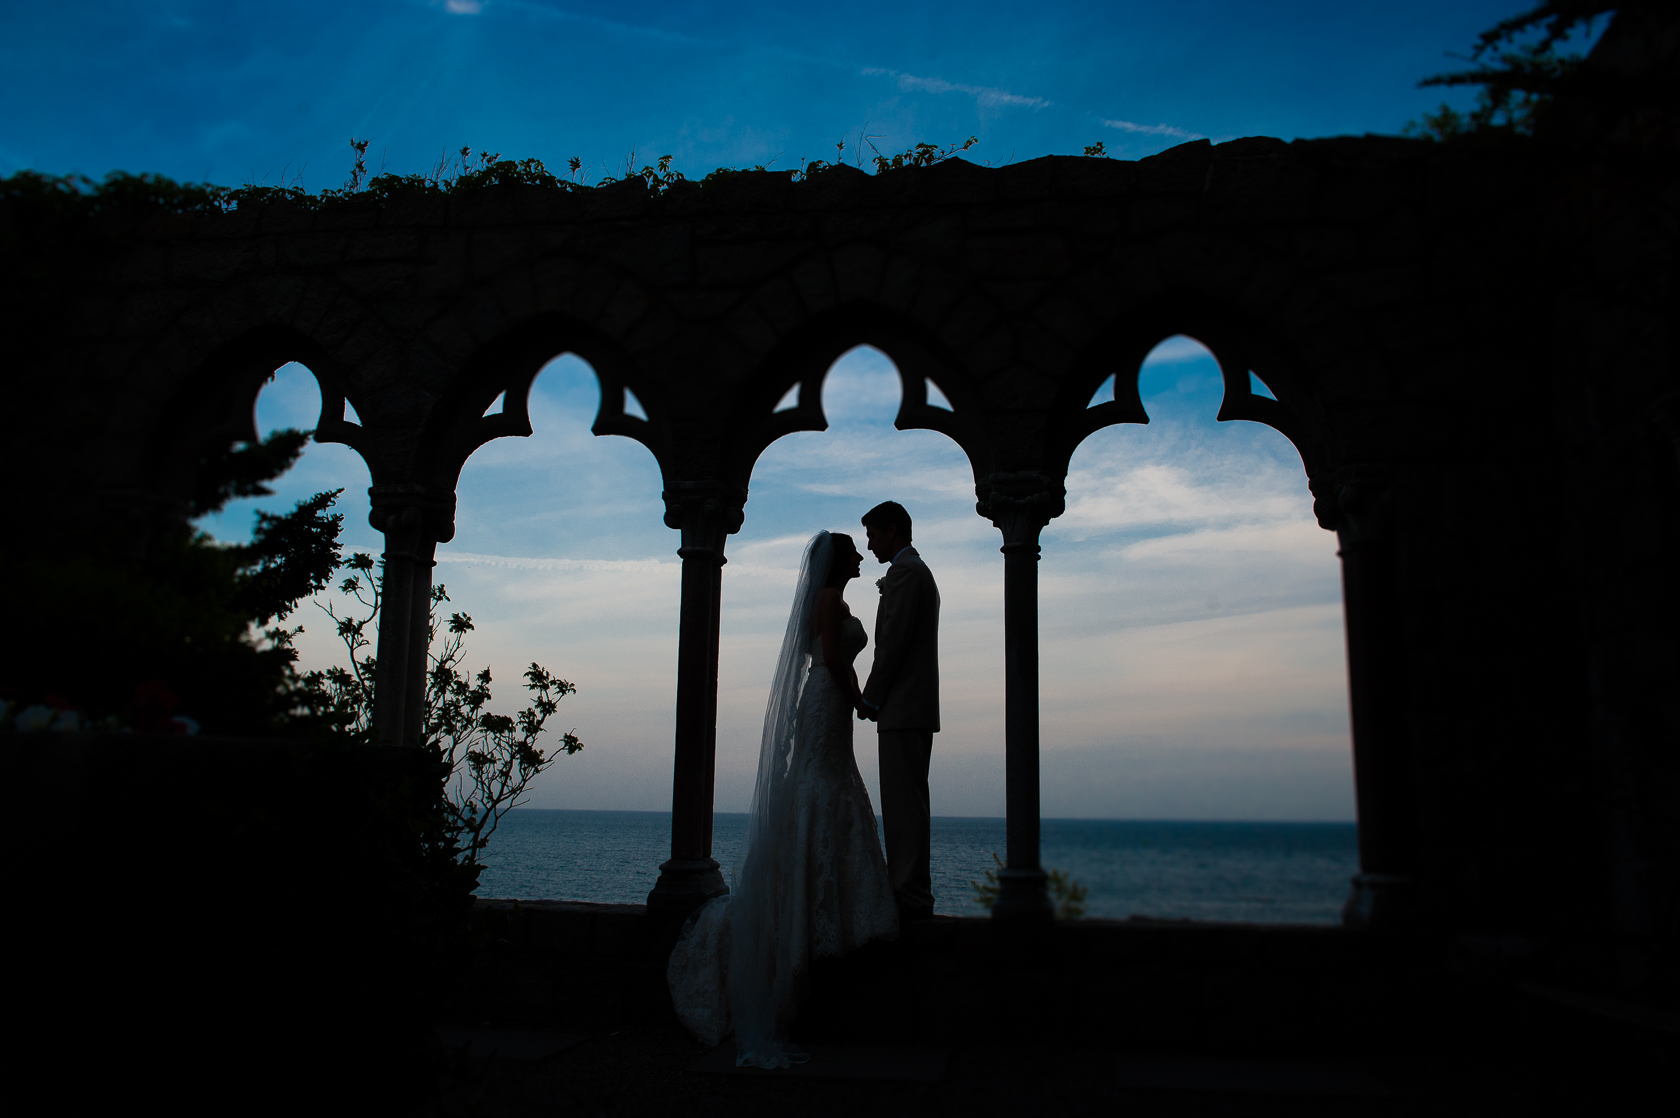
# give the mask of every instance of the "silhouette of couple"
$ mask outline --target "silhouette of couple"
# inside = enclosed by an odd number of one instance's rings
[[[845,586],[859,575],[863,558],[847,534],[819,532],[806,548],[783,646],[768,700],[746,849],[729,894],[710,901],[687,922],[669,963],[668,980],[678,1017],[697,1037],[715,1046],[734,1033],[738,1063],[781,1068],[806,1058],[787,1038],[796,1007],[797,981],[814,957],[842,955],[875,938],[894,938],[902,921],[931,917],[929,766],[933,734],[939,730],[937,641],[939,596],[932,574],[911,543],[912,520],[903,506],[889,500],[862,516],[869,551],[890,569],[880,581],[873,668],[861,689],[852,663],[867,644],[864,628],[845,603]],[[885,854],[883,859],[873,809],[853,756],[853,715],[877,723]]]

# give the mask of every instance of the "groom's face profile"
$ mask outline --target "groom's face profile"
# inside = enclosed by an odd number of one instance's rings
[[[867,548],[883,564],[890,563],[897,554],[906,544],[901,539],[896,525],[866,525]]]

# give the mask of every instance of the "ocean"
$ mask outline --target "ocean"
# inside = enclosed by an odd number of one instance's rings
[[[1072,820],[1045,819],[1042,824],[1042,862],[1089,889],[1086,916],[1292,923],[1336,923],[1358,865],[1355,824]],[[505,816],[490,843],[478,893],[479,897],[643,903],[669,853],[670,813],[515,809]],[[1004,819],[935,817],[932,821],[933,885],[938,913],[982,916],[972,886],[1005,850]],[[728,875],[742,852],[747,815],[719,813],[714,818],[714,854]]]

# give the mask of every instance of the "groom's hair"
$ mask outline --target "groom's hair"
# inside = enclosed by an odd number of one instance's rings
[[[865,527],[888,528],[896,528],[901,538],[907,542],[912,539],[912,521],[909,513],[902,505],[894,501],[886,501],[876,506],[863,515],[861,522]]]

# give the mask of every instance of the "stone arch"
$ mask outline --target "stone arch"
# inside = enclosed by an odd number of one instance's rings
[[[977,472],[983,459],[983,425],[980,418],[981,404],[958,360],[940,340],[908,316],[875,303],[857,301],[820,313],[790,332],[757,363],[734,392],[723,428],[728,434],[723,458],[727,480],[745,489],[759,456],[774,441],[796,431],[825,431],[828,425],[821,403],[823,382],[837,358],[859,345],[870,345],[885,354],[898,370],[903,396],[893,425],[900,430],[923,429],[940,432],[959,444]],[[928,403],[927,384],[931,380],[953,406],[949,410]],[[777,402],[796,384],[799,388],[798,406],[776,412]]]
[[[1118,423],[1149,423],[1137,386],[1143,362],[1158,343],[1177,334],[1191,337],[1207,348],[1219,366],[1225,388],[1216,421],[1247,420],[1269,426],[1287,438],[1299,453],[1309,480],[1329,466],[1335,441],[1314,378],[1278,329],[1252,321],[1249,315],[1194,293],[1158,298],[1117,318],[1085,345],[1053,401],[1051,467],[1064,476],[1074,450],[1093,432]],[[1115,376],[1115,400],[1087,407],[1091,396],[1109,375]],[[1272,400],[1252,392],[1248,378],[1252,370],[1277,397]]]
[[[452,492],[468,457],[487,442],[500,437],[526,437],[533,433],[528,411],[530,389],[539,371],[561,353],[574,353],[591,366],[601,386],[601,404],[591,430],[597,435],[622,435],[643,443],[666,471],[671,447],[670,410],[663,395],[613,337],[596,327],[557,311],[525,319],[473,353],[430,409],[416,447],[414,479],[432,488]],[[633,392],[648,414],[646,420],[629,413],[625,406],[625,389]],[[505,395],[501,412],[484,414],[498,395]]]
[[[150,472],[159,493],[181,501],[191,492],[202,455],[211,448],[260,438],[255,423],[255,402],[263,386],[280,366],[294,361],[309,369],[319,385],[322,403],[314,435],[315,441],[342,443],[357,451],[377,479],[364,428],[343,418],[349,388],[343,365],[328,348],[291,325],[271,323],[250,328],[217,346],[200,363],[167,403],[159,425],[168,435],[152,443],[155,455]]]
[[[1255,749],[1236,764],[1255,763],[1245,805],[1276,816],[1351,810],[1352,752],[1347,729],[1345,627],[1336,538],[1314,523],[1307,477],[1294,442],[1269,423],[1230,423],[1232,346],[1212,347],[1183,330],[1146,342],[1170,326],[1138,327],[1138,344],[1115,369],[1116,398],[1124,405],[1129,383],[1145,406],[1127,428],[1104,425],[1076,448],[1066,480],[1068,515],[1048,526],[1043,541],[1046,572],[1041,629],[1045,694],[1056,688],[1059,701],[1045,706],[1045,779],[1063,805],[1045,815],[1096,814],[1068,804],[1104,781],[1116,802],[1137,792],[1120,774],[1145,757],[1166,767],[1198,758],[1178,772],[1183,784],[1169,795],[1196,799],[1207,818],[1240,815],[1235,801],[1216,802],[1230,750]],[[1079,677],[1087,664],[1107,685],[1099,691],[1062,683]],[[1116,814],[1147,816],[1163,802],[1137,798]],[[1242,394],[1250,393],[1246,372],[1239,370]]]

